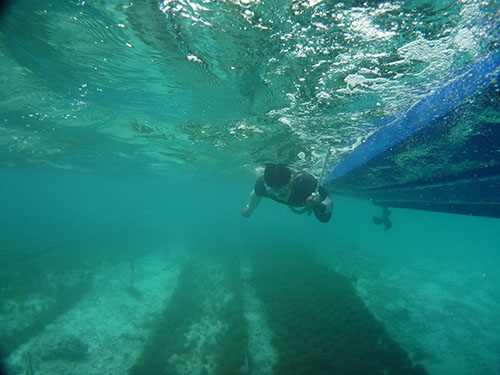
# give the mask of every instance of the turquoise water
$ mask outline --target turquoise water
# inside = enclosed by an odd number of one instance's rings
[[[331,169],[359,139],[370,134],[378,120],[399,114],[459,71],[498,50],[499,2],[490,1],[329,2],[249,1],[149,1],[121,2],[113,0],[49,2],[24,0],[3,7],[0,22],[0,321],[1,349],[10,373],[97,374],[382,374],[418,374],[423,365],[431,374],[499,374],[500,331],[497,322],[500,311],[500,220],[393,208],[393,227],[386,232],[371,221],[381,210],[368,202],[332,194],[336,208],[329,224],[318,223],[314,217],[295,215],[285,207],[265,199],[250,219],[240,215],[264,163],[277,161],[319,175],[326,148],[332,145]]]

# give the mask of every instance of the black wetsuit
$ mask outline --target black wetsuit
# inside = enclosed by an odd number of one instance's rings
[[[254,188],[255,194],[260,197],[268,197],[280,203],[288,205],[293,209],[295,207],[306,207],[306,200],[311,194],[315,192],[317,184],[317,179],[309,173],[304,172],[294,177],[291,186],[291,191],[287,201],[282,201],[278,199],[272,194],[268,194],[265,185],[264,176],[259,177]],[[322,205],[317,209],[313,211],[318,220],[322,222],[327,222],[330,220],[332,213],[323,213],[325,209],[325,205]],[[320,196],[322,202],[328,195],[327,191],[321,186],[318,191]],[[296,213],[303,213],[303,211],[292,210]]]

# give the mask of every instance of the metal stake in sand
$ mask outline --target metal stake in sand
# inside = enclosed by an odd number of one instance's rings
[[[34,371],[33,370],[31,353],[28,351],[24,354],[25,366],[25,375],[34,375]]]

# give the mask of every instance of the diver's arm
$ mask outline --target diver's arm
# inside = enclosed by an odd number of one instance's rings
[[[320,222],[327,223],[330,219],[332,215],[333,207],[333,200],[327,195],[324,200],[319,203],[318,207],[319,208],[314,210],[314,213],[316,217]]]
[[[308,207],[312,209],[314,213],[318,220],[325,223],[329,221],[332,215],[333,207],[333,200],[326,194],[324,199],[320,202],[321,197],[313,195],[307,198],[306,203]]]
[[[258,206],[260,202],[261,198],[255,193],[255,190],[252,190],[251,194],[250,192],[249,200],[246,207],[242,210],[242,216],[247,217],[249,217]]]
[[[333,210],[333,201],[328,194],[326,197],[323,201],[320,202],[324,205],[325,208],[322,214],[327,214],[332,212]]]
[[[325,192],[320,192],[319,194],[315,193],[311,194],[306,200],[306,204],[309,208],[314,210],[316,213],[323,214],[330,214],[333,210],[333,201],[329,195]],[[321,198],[323,195],[325,199],[321,200]]]

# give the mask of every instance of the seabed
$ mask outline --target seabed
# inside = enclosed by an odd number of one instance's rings
[[[416,375],[430,373],[443,374],[451,369],[457,374],[490,374],[498,364],[488,362],[494,349],[487,344],[494,341],[494,317],[478,310],[499,311],[499,292],[486,284],[483,277],[464,278],[460,264],[446,264],[446,272],[434,273],[439,266],[428,261],[414,262],[412,268],[400,266],[397,257],[392,257],[392,263],[372,255],[366,258],[360,250],[346,249],[334,252],[317,252],[292,245],[273,247],[258,244],[252,247],[214,250],[185,246],[154,251],[140,257],[112,264],[101,264],[85,272],[86,289],[77,294],[69,306],[57,310],[52,307],[54,303],[68,303],[68,298],[57,301],[57,296],[28,295],[21,305],[33,307],[29,315],[12,300],[3,302],[2,326],[16,327],[5,333],[2,342],[12,345],[6,361],[10,374],[164,374],[195,375],[251,374],[255,375],[294,374],[371,374]],[[483,348],[469,347],[471,331],[485,338]],[[483,316],[482,320],[470,320],[470,316]],[[17,342],[9,339],[21,332]],[[409,290],[410,285],[419,285],[418,290]],[[42,324],[39,315],[47,316]],[[474,296],[462,300],[460,295]]]

